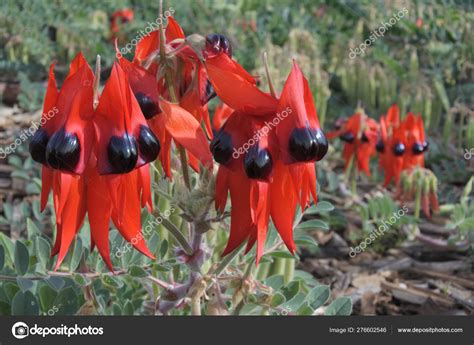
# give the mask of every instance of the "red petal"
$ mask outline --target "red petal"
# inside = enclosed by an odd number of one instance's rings
[[[248,114],[255,115],[266,115],[270,113],[275,113],[278,103],[276,99],[258,89],[254,78],[247,73],[240,65],[225,54],[220,54],[207,60],[206,65],[209,78],[217,94],[222,101],[237,111],[241,111]]]
[[[128,83],[128,79],[119,64],[115,63],[112,69],[111,75],[105,86],[100,99],[99,105],[95,112],[94,121],[98,146],[98,166],[100,174],[110,174],[115,172],[110,163],[108,156],[108,146],[110,141],[113,136],[123,137],[125,133],[138,139],[141,126],[148,126],[142,113],[139,105]],[[147,163],[140,152],[138,146],[139,157],[135,167],[138,168]]]
[[[165,116],[165,127],[175,141],[184,147],[201,161],[204,166],[211,167],[213,163],[212,156],[209,149],[209,144],[198,121],[188,112],[177,104],[170,103],[162,99],[160,102],[160,106]]]
[[[228,106],[224,103],[221,103],[216,107],[213,119],[213,127],[216,131],[220,129],[234,111],[233,109]]]
[[[296,248],[293,238],[293,223],[299,196],[294,191],[294,187],[289,170],[289,167],[278,161],[274,168],[274,179],[270,189],[271,211],[271,216],[276,228],[287,247],[292,254]]]
[[[94,167],[89,176],[89,180],[87,192],[87,201],[88,217],[90,225],[91,237],[91,243],[95,244],[101,256],[111,271],[113,271],[113,266],[110,257],[109,234],[109,227],[112,210],[112,203],[110,199],[106,182],[106,177],[99,175]]]
[[[298,65],[294,62],[293,67],[284,86],[279,102],[277,114],[274,115],[280,120],[276,128],[276,132],[279,142],[283,161],[287,164],[293,163],[294,160],[289,151],[288,145],[290,136],[293,129],[309,127],[313,129],[320,128],[312,95],[307,81],[304,77]]]

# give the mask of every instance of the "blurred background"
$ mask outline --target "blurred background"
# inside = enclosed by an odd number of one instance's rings
[[[291,58],[296,59],[309,81],[323,129],[330,132],[338,119],[350,116],[359,103],[370,117],[376,118],[385,113],[391,104],[398,103],[403,116],[407,111],[421,114],[424,120],[430,146],[426,163],[439,180],[440,216],[419,220],[422,228],[440,242],[420,244],[402,230],[403,224],[375,246],[349,270],[347,261],[347,248],[366,236],[373,228],[374,221],[398,208],[392,195],[374,185],[382,178],[376,174],[359,185],[360,195],[364,197],[364,204],[350,211],[344,209],[345,200],[334,197],[330,201],[340,205],[325,218],[332,231],[313,234],[320,245],[319,250],[304,252],[302,267],[343,294],[359,294],[355,311],[366,314],[442,313],[455,309],[454,313],[463,313],[474,308],[472,296],[473,286],[461,282],[456,296],[445,300],[429,293],[444,286],[437,283],[436,274],[455,276],[459,271],[472,277],[474,217],[474,204],[472,200],[472,179],[474,166],[474,0],[409,1],[251,0],[222,1],[216,0],[164,0],[164,9],[173,8],[175,17],[188,35],[194,33],[205,35],[214,32],[225,34],[231,41],[235,59],[254,75],[263,77],[262,53],[268,52],[270,71],[277,89],[281,88],[291,68]],[[112,66],[115,56],[112,36],[117,36],[122,47],[158,15],[158,1],[108,0],[36,0],[32,1],[2,0],[0,14],[0,147],[6,147],[40,115],[49,65],[53,60],[57,60],[56,75],[60,82],[67,72],[69,63],[80,50],[93,65],[96,54],[102,55],[103,67]],[[39,212],[38,197],[40,185],[38,168],[27,155],[27,144],[22,144],[11,154],[0,158],[0,232],[11,238],[20,238],[33,224],[51,234],[50,217]],[[326,160],[317,166],[322,198],[329,198],[339,190],[342,167],[340,142],[334,142]],[[415,269],[433,271],[435,283],[412,272],[398,274],[387,284],[381,285],[380,268],[399,273],[406,265],[406,257],[425,263]],[[366,49],[364,54],[350,55],[351,49],[357,48],[387,21],[404,8],[408,12]],[[429,295],[403,297],[392,284],[405,278]],[[115,20],[116,33],[112,32],[112,15],[121,9],[133,9],[133,18]],[[378,298],[361,299],[368,290]],[[267,91],[266,78],[262,77],[260,86]],[[219,101],[215,99],[211,105],[211,111]],[[436,300],[439,304],[433,305],[426,300]],[[354,282],[354,274],[363,277]]]

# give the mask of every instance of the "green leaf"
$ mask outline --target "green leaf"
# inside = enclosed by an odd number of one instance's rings
[[[21,277],[17,277],[17,280],[16,278],[19,288],[20,286],[21,291],[25,292],[33,287],[34,283],[31,279],[26,279]]]
[[[12,219],[13,212],[12,205],[8,203],[4,203],[3,206],[3,210],[4,214],[8,221],[11,221]]]
[[[121,316],[123,313],[123,311],[121,307],[116,303],[115,302],[112,306],[112,315],[117,316]]]
[[[306,299],[307,301],[310,305],[313,310],[317,309],[318,308],[326,303],[330,297],[330,290],[329,286],[325,285],[321,285],[312,289],[308,294]]]
[[[67,287],[59,292],[58,296],[55,299],[53,304],[50,308],[58,308],[56,315],[73,315],[77,312],[78,308],[78,297],[72,287]]]
[[[39,236],[38,235],[35,239],[35,254],[37,258],[38,261],[45,270],[46,268],[47,270],[50,257],[51,249],[50,245],[47,240]]]
[[[313,247],[318,248],[318,245],[315,239],[312,237],[308,235],[298,235],[297,237],[296,235],[294,240],[296,245],[300,246],[309,247]]]
[[[333,210],[334,210],[335,207],[330,203],[326,201],[321,201],[314,205],[312,206],[305,211],[305,215],[309,215],[316,214],[324,212],[329,212]]]
[[[2,243],[5,250],[6,257],[12,262],[14,261],[14,245],[10,238],[1,232],[0,233],[0,243]]]
[[[44,312],[46,312],[52,308],[54,304],[54,302],[58,295],[58,292],[49,286],[50,285],[43,284],[38,290],[38,295],[41,308]]]
[[[279,287],[282,287],[284,283],[284,279],[282,275],[275,275],[268,277],[264,282],[264,284],[270,287],[274,290],[277,290],[281,288]]]
[[[76,237],[73,252],[70,263],[69,267],[69,271],[72,272],[76,270],[80,263],[81,258],[83,253],[83,248],[82,241],[80,237]]]
[[[312,315],[314,311],[312,307],[310,306],[308,302],[304,302],[298,309],[297,311],[297,315],[303,316],[307,316]]]
[[[81,274],[74,274],[73,278],[76,283],[81,286],[86,286],[90,284],[90,279],[85,276]]]
[[[328,307],[325,312],[325,315],[335,316],[333,315],[345,316],[350,315],[352,312],[352,303],[350,298],[348,297],[340,297],[336,299],[328,306]]]
[[[27,181],[31,179],[30,175],[26,172],[21,170],[16,170],[11,173],[11,177],[19,178],[20,179],[27,180]]]
[[[0,244],[0,271],[2,271],[5,263],[5,250],[3,246],[3,245]]]
[[[29,218],[27,218],[27,233],[28,239],[33,239],[33,236],[41,233],[40,231],[34,222]]]
[[[131,300],[127,300],[127,301],[124,306],[123,313],[124,311],[124,315],[133,315],[134,313],[134,309],[133,304],[129,301]]]
[[[8,158],[8,164],[16,168],[21,169],[23,168],[23,164],[21,159],[19,156],[15,155],[10,155]]]
[[[159,257],[162,258],[165,256],[168,250],[168,242],[167,240],[163,240],[161,244],[160,250]]]
[[[150,238],[147,242],[147,246],[149,249],[151,253],[156,254],[160,241],[159,237],[157,233],[153,233],[150,237]]]
[[[11,314],[11,308],[10,304],[4,301],[0,301],[0,316],[10,316]]]
[[[266,255],[276,258],[293,259],[293,260],[297,258],[290,253],[286,251],[275,251],[267,254]]]
[[[18,291],[14,298],[12,302],[11,309],[12,315],[39,315],[39,305],[37,300],[35,296],[29,291],[24,292]]]
[[[20,289],[18,285],[12,282],[7,282],[3,284],[3,290],[9,302],[11,302],[16,294]]]
[[[280,289],[288,302],[300,292],[301,286],[300,281],[292,281],[287,285],[283,287]]]
[[[54,289],[57,291],[61,290],[65,285],[65,281],[64,278],[55,276],[51,276],[43,281],[47,282],[53,289]]]
[[[286,298],[285,297],[282,293],[278,292],[272,296],[272,298],[270,304],[273,308],[277,307],[282,304],[286,302]]]
[[[24,275],[28,271],[29,265],[29,253],[27,248],[25,244],[23,244],[19,239],[15,244],[14,262],[16,270],[19,275]]]
[[[295,312],[302,304],[305,300],[305,294],[301,292],[299,292],[294,297],[289,300],[283,305],[282,306],[283,308],[288,309],[293,312]]]
[[[329,225],[321,220],[314,219],[299,224],[296,228],[296,230],[309,231],[318,229],[329,230]]]
[[[136,277],[140,278],[148,276],[148,273],[142,267],[136,266],[131,266],[129,269],[129,273],[132,277]]]
[[[153,269],[162,272],[167,272],[171,270],[173,268],[169,265],[157,264],[158,263],[154,264],[153,265]]]
[[[118,278],[109,275],[105,275],[102,280],[104,284],[110,287],[118,289],[122,287],[123,286],[123,282]]]

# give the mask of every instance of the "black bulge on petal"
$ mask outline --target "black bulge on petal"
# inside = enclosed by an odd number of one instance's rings
[[[384,143],[382,139],[379,139],[377,142],[375,148],[376,146],[376,151],[380,153],[383,153],[385,149],[385,147]]]
[[[232,57],[232,47],[227,37],[221,34],[214,33],[206,36],[206,49],[216,54],[223,52],[229,56],[230,57]]]
[[[68,132],[63,127],[51,136],[46,148],[46,163],[52,168],[60,170],[70,171],[70,172],[74,171],[80,159],[81,147],[78,136],[74,133]]]
[[[423,149],[425,152],[428,151],[429,147],[429,145],[427,141],[423,141],[422,145],[423,147]]]
[[[345,142],[352,143],[354,140],[354,134],[353,136],[352,132],[348,131],[348,132],[343,133],[340,137],[341,140]]]
[[[316,139],[318,146],[318,151],[316,159],[318,161],[322,159],[326,154],[328,150],[328,142],[322,130],[318,128],[315,133]]]
[[[44,164],[46,163],[46,149],[49,138],[45,130],[40,127],[35,133],[29,144],[29,151],[31,155],[32,159],[39,163]]]
[[[399,142],[395,144],[394,143],[393,150],[393,154],[396,156],[402,156],[404,154],[405,150],[405,145],[403,143]]]
[[[424,148],[422,143],[418,142],[415,142],[412,146],[412,150],[413,154],[417,155],[422,153],[424,152]]]
[[[112,168],[112,173],[126,173],[132,171],[134,168],[138,159],[138,155],[136,142],[135,138],[127,133],[122,136],[112,136],[109,142],[107,149],[108,159],[110,164]]]
[[[212,153],[214,158],[217,162],[221,164],[225,164],[231,159],[233,152],[233,148],[232,139],[230,135],[221,128],[217,133],[212,140],[210,145],[210,149]]]
[[[272,158],[270,152],[266,149],[262,149],[257,145],[253,145],[249,150],[244,157],[244,168],[246,173],[249,178],[254,179],[260,179],[264,180],[268,178],[272,171],[273,163]]]
[[[303,128],[297,128],[293,129],[290,135],[289,140],[289,150],[292,157],[297,161],[302,162],[313,161],[318,159],[319,155],[319,145],[317,137],[317,131],[306,127]]]
[[[135,95],[141,110],[143,114],[146,119],[151,119],[152,117],[160,112],[160,109],[157,103],[153,101],[153,99],[149,96],[141,92],[137,92]]]
[[[361,137],[361,141],[364,142],[369,142],[369,138],[367,136],[365,132],[363,132]]]
[[[206,104],[212,99],[217,96],[217,95],[209,79],[207,79],[205,89],[204,91],[205,93],[202,98],[201,105],[205,105]]]
[[[158,139],[148,126],[142,125],[141,124],[138,139],[138,143],[140,155],[147,163],[153,161],[157,158],[160,151],[160,144]]]

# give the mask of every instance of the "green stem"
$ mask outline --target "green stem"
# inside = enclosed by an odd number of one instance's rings
[[[246,243],[243,243],[233,251],[223,258],[219,265],[212,273],[212,274],[217,276],[221,274],[225,269],[233,260],[240,252],[243,247]]]
[[[284,283],[287,284],[291,281],[293,280],[295,267],[295,260],[291,259],[283,259],[285,260],[284,279]]]
[[[185,252],[189,256],[193,255],[193,249],[185,237],[177,227],[170,221],[166,218],[165,217],[161,217],[163,226],[170,232],[181,246]],[[157,211],[154,212],[158,213]]]

